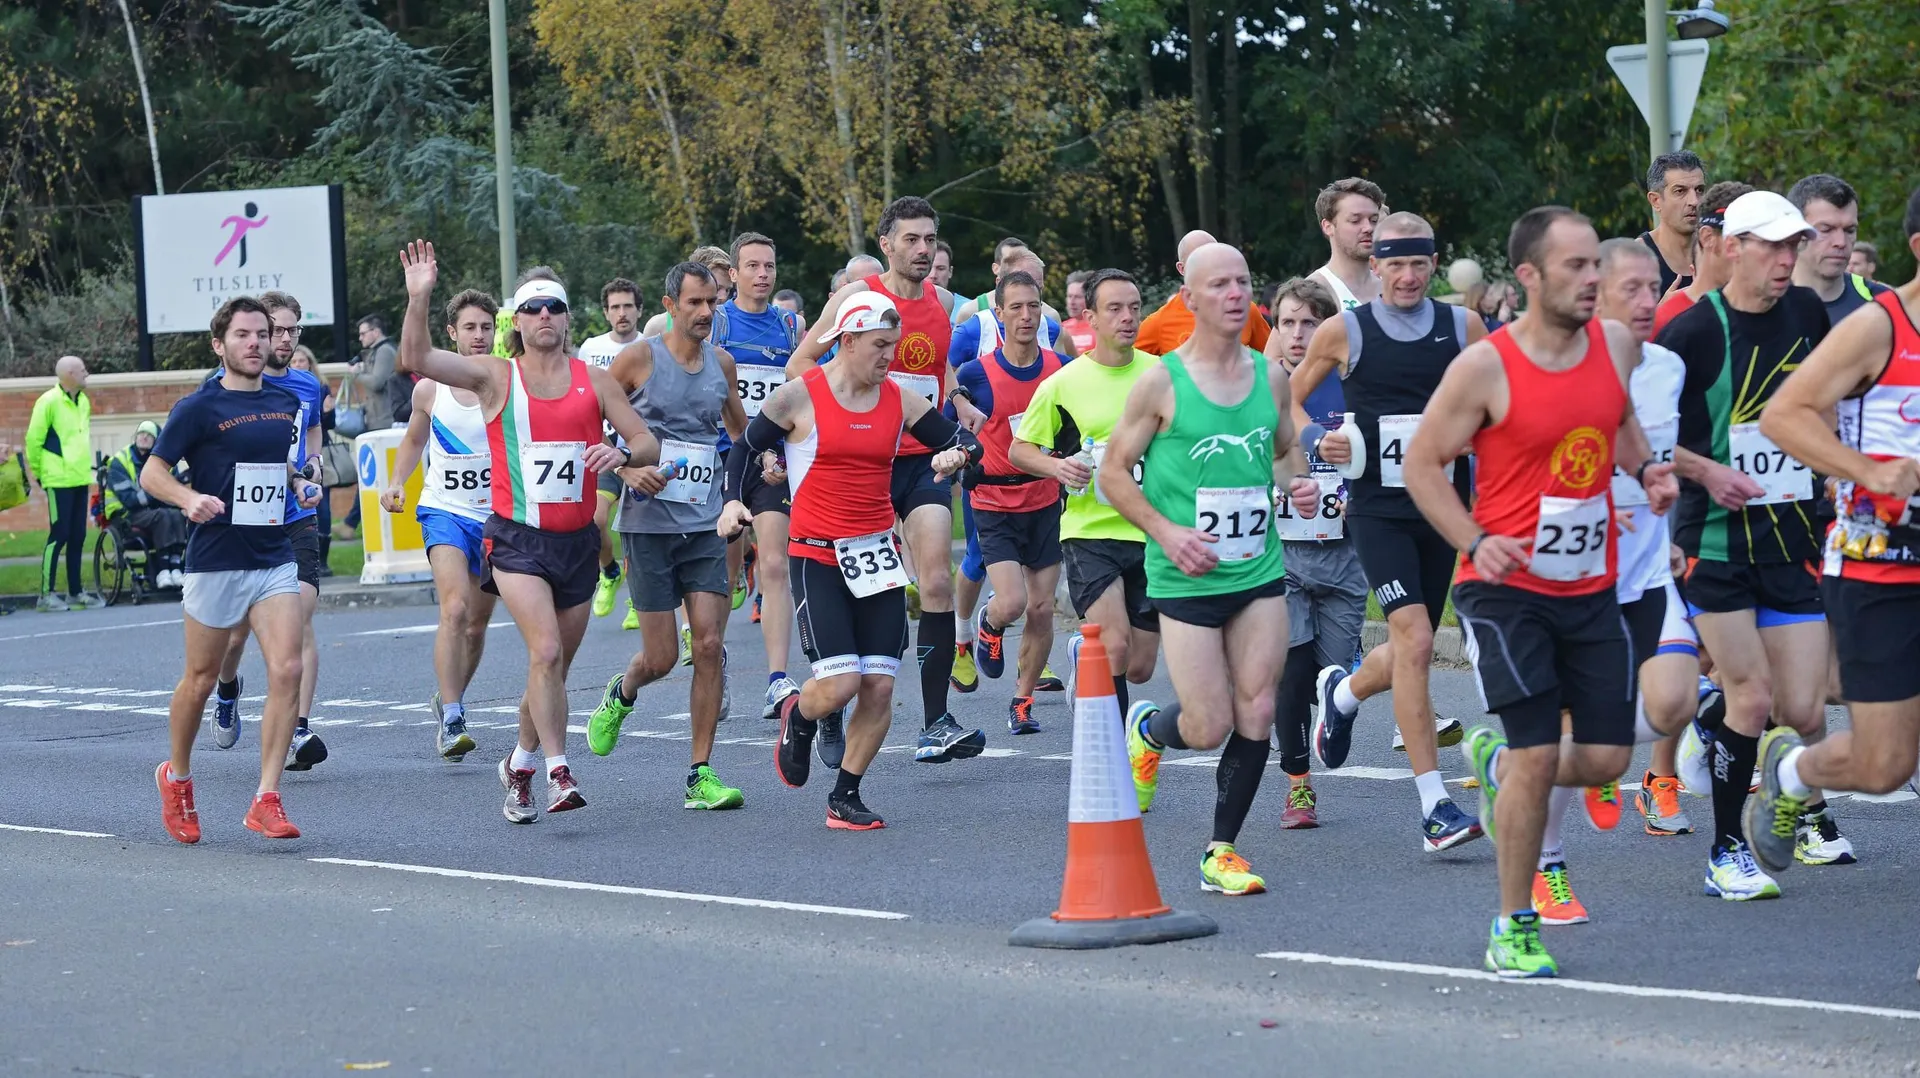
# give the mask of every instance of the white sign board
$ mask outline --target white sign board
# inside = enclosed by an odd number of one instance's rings
[[[292,294],[301,303],[303,325],[332,324],[341,312],[335,312],[333,233],[328,186],[143,196],[140,208],[143,279],[147,333],[205,332],[214,311],[230,297],[278,290]]]
[[[1671,40],[1667,44],[1669,80],[1669,149],[1676,151],[1683,147],[1709,55],[1709,43],[1707,39]],[[1631,96],[1644,120],[1649,118],[1647,45],[1642,43],[1611,47],[1606,52],[1607,61]]]

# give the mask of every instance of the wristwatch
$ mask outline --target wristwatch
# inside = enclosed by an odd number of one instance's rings
[[[956,386],[947,394],[947,398],[948,403],[952,403],[956,398],[964,398],[971,404],[975,403],[970,391],[964,386]]]

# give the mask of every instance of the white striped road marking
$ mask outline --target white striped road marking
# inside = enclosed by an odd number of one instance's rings
[[[117,836],[107,833],[6,824],[0,824],[0,830],[74,837],[93,838],[113,838]]]
[[[351,636],[402,635],[422,634],[435,632],[439,627],[437,623],[358,631],[342,635]],[[510,620],[488,623],[489,630],[514,624]]]
[[[1483,970],[1299,952],[1277,951],[1259,954],[1255,957],[1315,965],[1326,965],[1459,979],[1545,987],[1593,993],[1668,1000],[1683,999],[1705,1002],[1817,1011],[1906,1020],[1920,1020],[1920,1011],[1866,1005],[1688,989],[1666,988],[1560,978],[1507,979]]]
[[[182,618],[110,625],[0,637],[0,642],[23,640],[102,632],[115,632],[131,628],[182,624]]]
[[[343,858],[310,858],[315,863],[381,869],[463,879],[656,898],[884,920],[908,920],[910,915],[895,912],[718,895],[484,872]]]

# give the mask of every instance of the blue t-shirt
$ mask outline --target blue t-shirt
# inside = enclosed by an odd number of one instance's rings
[[[267,384],[279,386],[292,392],[301,403],[296,418],[296,440],[289,460],[299,469],[311,456],[318,453],[320,447],[308,445],[306,437],[309,429],[319,425],[327,392],[325,385],[312,373],[299,369],[289,368],[278,376],[269,369],[263,371],[263,381]],[[294,487],[290,485],[285,518],[288,524],[317,515],[317,507],[301,509],[298,503]]]
[[[184,567],[190,573],[271,568],[294,561],[294,554],[283,525],[233,525],[236,464],[245,463],[275,466],[283,474],[299,435],[294,427],[303,404],[291,390],[264,380],[261,390],[249,392],[229,390],[216,378],[175,404],[151,454],[171,467],[185,460],[190,469],[189,484],[194,491],[221,499],[226,509],[218,516],[190,528]]]
[[[788,328],[798,329],[796,316],[779,306],[770,304],[765,311],[754,313],[741,310],[732,299],[719,308],[709,339],[711,343],[729,352],[737,364],[784,367],[791,355],[796,334]],[[731,437],[722,429],[717,444],[717,451],[724,455],[731,447]],[[742,380],[738,385],[744,395],[750,386]]]
[[[957,367],[960,363],[976,359],[980,343],[980,325],[977,317],[970,317],[957,325],[953,332],[948,349],[949,365]],[[1059,322],[1051,316],[1043,316],[1044,330],[1039,339],[1041,347],[1057,351],[1062,333]],[[995,314],[995,320],[1004,339],[1004,324]]]

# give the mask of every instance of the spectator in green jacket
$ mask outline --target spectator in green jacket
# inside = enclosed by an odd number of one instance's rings
[[[124,514],[129,524],[143,535],[149,552],[146,562],[149,585],[154,588],[178,587],[184,584],[180,557],[188,537],[189,523],[182,510],[152,497],[140,486],[139,475],[160,434],[160,425],[150,420],[139,423],[132,442],[107,460],[102,498],[103,515],[109,523]]]
[[[85,363],[78,356],[63,356],[54,365],[58,384],[38,398],[31,413],[26,442],[29,468],[48,499],[49,533],[43,556],[39,610],[95,609],[105,604],[99,597],[81,592],[81,566],[87,528],[89,491],[93,481],[93,457],[90,438],[91,401],[84,391],[88,375]],[[57,567],[64,552],[68,587],[64,598],[56,590]]]

